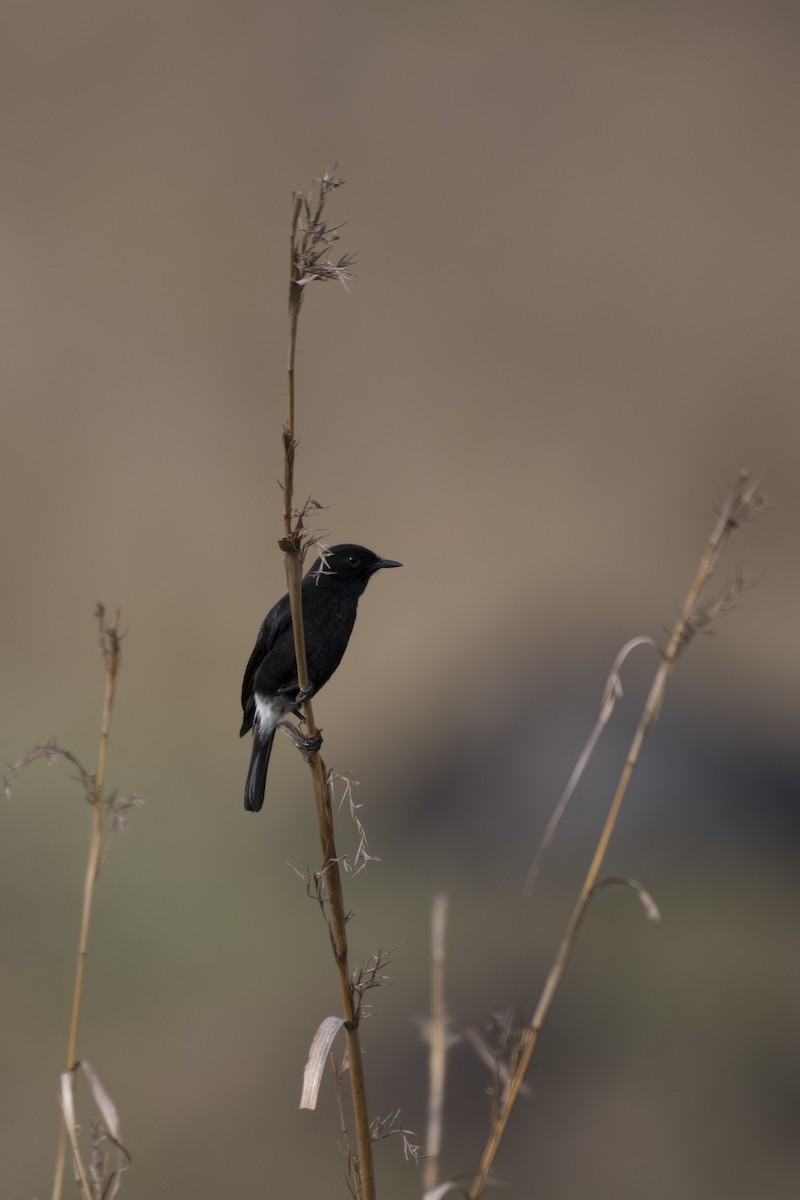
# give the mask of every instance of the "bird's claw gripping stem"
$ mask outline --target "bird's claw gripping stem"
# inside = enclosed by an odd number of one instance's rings
[[[296,748],[300,751],[307,762],[313,754],[318,752],[322,745],[322,731],[318,730],[313,737],[304,737],[293,723],[287,720],[279,722],[277,727],[285,734]]]

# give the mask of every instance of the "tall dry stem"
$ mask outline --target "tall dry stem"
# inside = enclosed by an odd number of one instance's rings
[[[299,318],[306,286],[313,281],[337,280],[345,284],[351,277],[352,256],[346,255],[333,262],[329,253],[338,236],[338,227],[328,225],[324,211],[328,195],[344,182],[328,172],[318,182],[317,193],[294,195],[290,233],[288,416],[283,432],[284,462],[283,503],[284,535],[280,543],[284,556],[291,611],[300,696],[306,693],[309,685],[302,614],[302,568],[304,551],[312,540],[304,526],[308,504],[298,512],[294,510],[294,470],[296,449],[295,400],[295,366]],[[350,1167],[357,1200],[375,1200],[375,1179],[365,1079],[359,1032],[360,1006],[351,979],[342,882],[334,834],[331,781],[328,771],[318,751],[309,755],[323,860],[322,875],[328,903],[328,918],[342,1002],[358,1158]],[[304,718],[311,740],[318,732],[310,699],[303,700]]]
[[[434,897],[431,913],[431,1015],[427,1025],[429,1074],[426,1152],[422,1167],[424,1193],[429,1193],[438,1184],[439,1162],[442,1140],[446,1066],[449,1032],[444,990],[445,974],[445,938],[447,922],[448,898],[443,892]]]
[[[66,1071],[72,1071],[76,1065],[78,1031],[94,891],[101,863],[102,854],[103,798],[111,716],[120,656],[120,609],[116,611],[113,623],[105,625],[105,609],[98,604],[97,615],[100,628],[100,642],[105,662],[105,685],[97,766],[92,793],[92,818],[85,878],[76,968],[66,1061]],[[67,1128],[62,1116],[60,1122],[52,1198],[60,1200],[62,1190],[68,1140]]]
[[[668,680],[682,650],[720,612],[734,603],[746,582],[741,576],[707,604],[700,606],[700,595],[712,575],[730,534],[743,526],[767,507],[768,501],[757,482],[752,481],[744,469],[723,497],[717,519],[657,670],[589,868],[531,1021],[521,1034],[513,1072],[495,1113],[490,1134],[469,1194],[471,1200],[477,1200],[483,1193],[530,1063],[539,1035],[574,949],[580,928],[597,885],[604,858],[626,793],[644,743],[660,712]]]

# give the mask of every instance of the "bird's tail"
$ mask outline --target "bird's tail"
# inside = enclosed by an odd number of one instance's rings
[[[261,810],[264,801],[267,771],[271,751],[275,733],[274,729],[263,739],[256,728],[253,735],[253,745],[250,763],[244,793],[244,807],[246,811],[257,812]]]

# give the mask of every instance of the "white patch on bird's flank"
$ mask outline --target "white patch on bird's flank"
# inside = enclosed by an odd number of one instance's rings
[[[260,735],[266,736],[273,732],[277,723],[283,714],[282,708],[274,699],[268,700],[255,694],[256,722]]]

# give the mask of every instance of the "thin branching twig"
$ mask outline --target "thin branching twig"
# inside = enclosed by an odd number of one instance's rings
[[[298,513],[294,508],[294,466],[297,447],[295,417],[295,368],[299,317],[307,284],[316,281],[337,280],[345,285],[352,277],[353,255],[342,255],[334,262],[331,249],[339,239],[340,226],[330,225],[325,212],[327,199],[344,181],[329,171],[317,181],[317,188],[306,194],[297,193],[294,198],[290,234],[288,416],[283,432],[284,462],[283,495],[284,536],[279,543],[284,555],[291,611],[300,697],[307,693],[309,684],[302,613],[302,565],[305,552],[314,539],[305,526],[305,519],[316,502],[308,502]],[[375,1200],[375,1183],[371,1137],[359,1028],[361,993],[349,970],[346,918],[339,857],[336,849],[333,821],[333,780],[318,751],[307,755],[312,774],[323,861],[324,890],[319,892],[324,899],[341,995],[358,1161],[351,1168],[351,1185],[358,1200]],[[302,708],[310,740],[318,733],[310,699],[304,698]]]
[[[401,1138],[404,1156],[407,1161],[413,1161],[418,1164],[424,1148],[412,1140],[415,1136],[414,1132],[401,1126],[400,1121],[402,1110],[398,1109],[384,1117],[378,1117],[373,1120],[371,1130],[373,1141],[377,1142],[394,1136]]]
[[[120,609],[108,625],[103,604],[98,604],[96,611],[100,632],[100,644],[105,663],[105,684],[97,768],[92,777],[81,768],[74,756],[65,751],[58,752],[78,767],[92,805],[92,820],[84,888],[75,977],[66,1061],[66,1072],[71,1072],[76,1065],[78,1032],[94,889],[102,862],[104,844],[103,829],[104,802],[103,797],[111,716],[120,659],[121,636],[120,631]],[[54,1200],[60,1200],[68,1141],[68,1130],[62,1115],[60,1125],[52,1196]]]
[[[59,1099],[61,1113],[52,1198],[58,1200],[62,1192],[68,1146],[72,1151],[74,1177],[83,1200],[113,1200],[119,1189],[123,1173],[130,1162],[130,1156],[122,1143],[115,1106],[88,1062],[77,1062],[77,1040],[95,884],[102,868],[114,834],[124,831],[129,810],[144,803],[140,795],[120,796],[116,791],[104,796],[104,788],[111,714],[120,661],[121,639],[119,609],[108,625],[104,606],[98,603],[95,614],[100,632],[100,645],[105,663],[105,684],[97,768],[88,770],[71,751],[58,745],[54,739],[34,747],[18,762],[8,765],[9,775],[0,776],[0,793],[9,796],[20,772],[37,761],[69,763],[92,811],[92,815],[68,1041],[66,1070],[62,1072]],[[80,1128],[75,1107],[73,1077],[79,1066],[87,1078],[100,1118],[91,1122],[91,1156],[88,1166],[83,1162],[80,1149]],[[105,1143],[114,1144],[117,1152],[117,1164],[112,1170],[108,1163],[108,1155],[103,1148]]]
[[[564,975],[590,902],[596,892],[603,862],[625,796],[644,743],[660,712],[668,680],[681,653],[697,633],[706,629],[710,619],[735,604],[747,584],[746,577],[741,574],[713,600],[701,605],[700,596],[713,573],[730,534],[748,523],[768,506],[767,498],[756,481],[751,480],[747,471],[743,470],[721,500],[717,519],[695,575],[658,667],[588,871],[531,1021],[519,1035],[517,1062],[494,1116],[490,1133],[469,1194],[471,1200],[477,1200],[483,1193],[527,1071],[543,1025]]]

